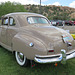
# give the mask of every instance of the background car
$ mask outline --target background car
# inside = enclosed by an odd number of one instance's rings
[[[50,24],[52,24],[54,26],[63,26],[63,21],[61,20],[50,20]]]
[[[70,21],[66,20],[65,23],[65,25],[72,26],[73,25],[73,21]]]
[[[57,24],[55,20],[50,20],[50,24],[52,24],[54,26],[58,25]]]
[[[75,21],[73,21],[74,26],[75,25]]]
[[[63,26],[63,21],[61,20],[57,20],[56,25],[57,26]]]

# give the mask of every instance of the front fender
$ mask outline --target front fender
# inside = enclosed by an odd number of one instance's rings
[[[45,46],[39,41],[29,36],[25,35],[21,34],[23,35],[20,34],[20,35],[17,34],[13,39],[12,41],[13,45],[13,51],[15,51],[22,52],[27,58],[28,59],[33,60],[36,54],[37,55],[47,55],[47,51]],[[35,46],[31,47],[29,45],[31,42],[35,44],[33,45]]]

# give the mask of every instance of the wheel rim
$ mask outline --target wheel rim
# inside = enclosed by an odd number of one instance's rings
[[[26,62],[26,58],[23,53],[19,52],[16,52],[15,55],[16,55],[16,59],[19,65],[23,66],[25,63]]]
[[[19,61],[22,62],[24,61],[24,55],[22,53],[18,52],[17,56],[18,56]]]

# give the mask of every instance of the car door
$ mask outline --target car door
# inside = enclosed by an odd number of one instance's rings
[[[0,41],[3,46],[5,46],[7,44],[7,40],[6,39],[7,33],[8,21],[8,17],[4,17],[3,19],[2,17],[2,23],[0,27],[0,32],[1,30],[0,35]]]
[[[14,36],[18,33],[18,27],[15,26],[17,26],[14,18],[13,17],[9,17],[9,24],[7,28],[7,44],[10,50],[12,50],[12,40]]]

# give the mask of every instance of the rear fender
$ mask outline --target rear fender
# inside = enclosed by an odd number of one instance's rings
[[[39,55],[46,55],[47,53],[45,46],[39,41],[35,39],[28,36],[22,35],[17,35],[13,38],[12,42],[13,44],[12,49],[13,47],[13,51],[17,51],[22,53],[29,59],[33,60],[36,54]],[[31,42],[34,43],[33,47],[29,46],[29,45]]]

